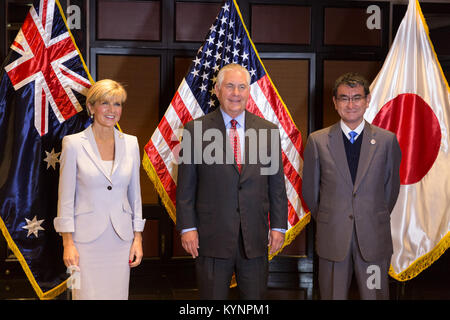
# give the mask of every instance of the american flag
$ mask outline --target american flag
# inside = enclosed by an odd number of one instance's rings
[[[176,220],[175,204],[177,168],[176,160],[183,126],[188,122],[212,111],[219,107],[219,102],[213,91],[218,71],[225,65],[232,63],[237,63],[247,68],[251,76],[250,96],[247,106],[247,110],[278,125],[280,132],[282,148],[282,156],[284,169],[289,211],[288,216],[288,228],[285,245],[289,244],[309,221],[310,217],[301,197],[303,157],[303,147],[301,135],[265,69],[245,26],[236,1],[227,0],[224,4],[214,22],[210,28],[205,41],[198,51],[196,56],[191,65],[189,71],[182,81],[166,112],[145,148],[145,153],[143,159],[143,166],[154,184],[172,220]]]
[[[35,0],[21,28],[12,44],[11,49],[0,73],[0,162],[0,228],[9,246],[18,259],[38,297],[42,299],[52,298],[65,290],[66,269],[62,259],[62,239],[54,230],[53,219],[56,215],[56,208],[59,173],[59,157],[61,150],[61,140],[65,135],[81,131],[91,122],[83,108],[86,92],[93,82],[81,56],[66,25],[62,9],[57,0]]]

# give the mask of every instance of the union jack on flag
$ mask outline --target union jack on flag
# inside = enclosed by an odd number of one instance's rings
[[[16,91],[34,81],[34,92],[35,126],[41,136],[48,132],[48,105],[49,103],[60,124],[83,109],[72,91],[74,90],[81,93],[90,87],[90,80],[84,75],[78,73],[70,68],[80,64],[80,56],[75,44],[72,39],[68,30],[60,29],[58,34],[54,35],[54,23],[59,23],[55,17],[55,1],[43,0],[31,8],[21,29],[11,47],[20,57],[4,67]]]
[[[62,138],[66,135],[82,131],[91,121],[84,110],[85,94],[93,82],[68,28],[60,4],[55,0],[35,0],[21,28],[12,44],[1,71],[0,97],[0,227],[8,245],[19,261],[36,293],[42,299],[51,298],[65,290],[66,270],[62,258],[62,246],[61,237],[54,231],[53,220],[56,214],[59,168],[58,164]]]
[[[219,102],[213,92],[217,74],[221,67],[230,63],[237,63],[247,68],[251,76],[250,96],[247,106],[247,110],[278,125],[280,131],[282,150],[282,155],[288,201],[288,229],[284,246],[290,243],[309,221],[310,215],[303,202],[301,195],[303,158],[303,148],[301,135],[265,69],[245,26],[236,1],[228,0],[224,4],[214,22],[209,29],[206,40],[197,53],[186,76],[182,81],[165,114],[146,146],[143,161],[143,166],[154,184],[172,220],[176,220],[176,188],[177,167],[175,159],[178,151],[183,125],[189,121],[197,118],[213,110],[219,106]]]

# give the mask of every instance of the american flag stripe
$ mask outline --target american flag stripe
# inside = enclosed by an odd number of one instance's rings
[[[281,127],[280,130],[281,145],[283,161],[284,171],[286,178],[292,185],[286,185],[286,189],[287,193],[296,193],[296,197],[300,197],[301,184],[302,183],[298,181],[301,180],[300,176],[295,166],[299,164],[299,161],[296,160],[300,158],[299,151],[295,149],[289,139],[286,138],[286,135],[283,127]],[[260,110],[256,111],[254,105],[253,108],[252,112],[258,115],[262,114]],[[266,108],[268,116],[273,115],[273,111],[268,111],[272,109]],[[292,186],[296,186],[293,189]]]
[[[296,213],[295,209],[292,207],[290,203],[288,203],[288,212],[289,210],[288,219],[288,229],[290,229],[296,225],[300,220]]]
[[[176,181],[176,177],[174,175],[174,164],[172,154],[172,150],[169,146],[160,130],[158,129],[154,132],[156,133],[152,138],[152,140],[155,146],[158,146],[158,151],[162,157],[163,162],[165,170],[165,173],[169,173],[173,181]]]
[[[299,173],[302,167],[303,163],[302,159],[300,155],[302,148],[301,136],[294,132],[297,130],[293,124],[290,117],[285,108],[281,108],[282,102],[278,97],[274,95],[275,91],[272,86],[269,79],[265,76],[252,85],[251,92],[251,99],[249,99],[248,110],[268,120],[279,124],[280,136],[282,143],[282,153],[286,187],[288,199],[288,222],[289,228],[294,226],[300,221],[299,217],[303,210],[302,205],[306,207],[300,193],[302,182]]]
[[[173,161],[173,149],[180,143],[173,140],[173,136],[177,133],[177,129],[182,128],[182,118],[186,122],[193,118],[185,106],[178,91],[172,100],[172,102],[152,136],[148,144],[145,148],[146,153],[149,157],[158,177],[172,202],[175,204],[175,200],[176,180],[174,176]],[[178,133],[178,141],[180,133]]]
[[[172,177],[168,170],[168,168],[165,163],[161,155],[159,150],[155,147],[153,137],[146,146],[145,150],[147,155],[155,170],[162,185],[166,191],[172,203],[175,203],[175,193],[170,190],[176,190],[176,185],[175,181]]]
[[[183,102],[183,106],[188,110],[191,116],[190,120],[191,119],[195,119],[200,117],[204,115],[204,113],[200,107],[200,106],[197,100],[192,92],[191,88],[186,81],[184,78],[178,90],[178,92]],[[183,124],[187,122],[186,119],[179,118],[183,121]]]
[[[287,156],[282,145],[282,159],[286,181],[286,188],[288,196],[289,203],[293,202],[297,203],[294,197],[300,197],[299,190],[301,190],[301,179],[298,173],[292,163]],[[248,103],[247,109],[251,112],[259,116],[264,118],[262,113],[256,104],[251,96]],[[292,209],[296,212],[301,209],[297,205],[293,206],[291,205],[292,208],[296,207],[295,208],[299,210]]]
[[[181,96],[179,92],[177,92],[174,97],[170,106],[169,109],[173,108],[179,119],[181,124],[185,123],[192,120],[193,119],[192,115],[188,109],[187,109],[182,97]],[[168,118],[167,112],[166,113],[165,117]],[[171,120],[177,120],[175,119],[171,119],[169,118]]]
[[[225,65],[231,63],[238,63],[247,68],[251,76],[250,95],[247,106],[247,110],[277,125],[280,133],[283,166],[288,200],[288,224],[289,228],[285,245],[288,245],[309,221],[310,216],[305,207],[301,194],[301,188],[302,182],[301,175],[303,163],[302,156],[303,149],[301,135],[264,68],[243,22],[236,2],[232,0],[227,0],[215,20],[211,27],[204,43],[200,48],[188,72],[181,82],[164,116],[145,148],[143,166],[156,188],[171,217],[175,220],[176,167],[173,160],[179,144],[181,130],[186,122],[204,115],[218,107],[218,101],[213,92],[218,70]]]
[[[298,196],[296,192],[292,190],[293,187],[289,180],[285,178],[285,182],[286,186],[287,187],[291,189],[287,189],[287,197],[290,204],[297,212],[297,207],[298,203],[297,198],[298,200]]]
[[[169,122],[167,121],[166,117],[163,117],[158,127],[160,133],[164,139],[166,143],[169,148],[169,150],[173,150],[178,143],[179,145],[179,141],[173,137],[177,138],[176,137]]]
[[[293,186],[292,191],[302,190],[301,189],[301,179],[292,164],[289,160],[283,150],[282,154],[282,158],[284,169],[285,175],[286,177],[292,185]],[[299,195],[298,192],[297,195]]]
[[[300,147],[296,148],[294,141],[293,142],[288,133],[288,132],[293,130],[288,126],[288,121],[291,121],[290,118],[283,117],[279,118],[278,115],[284,116],[285,115],[275,111],[275,106],[281,104],[281,101],[276,97],[271,97],[267,99],[268,96],[262,88],[267,89],[267,86],[260,87],[259,83],[251,85],[251,95],[258,109],[265,119],[279,125],[278,126],[280,131],[280,136],[282,148],[289,160],[295,167],[299,167],[301,159],[300,154]],[[255,112],[254,108],[251,112]]]
[[[279,97],[274,87],[266,75],[257,82],[261,90],[264,94],[269,104],[276,115],[278,120],[288,135],[293,144],[297,150],[300,150],[302,145],[301,135],[298,135],[298,130],[295,125]]]
[[[300,219],[297,213],[298,210],[294,209],[296,208],[290,203],[292,202],[288,202],[288,229],[290,229],[296,225],[300,220]]]
[[[170,134],[170,138],[172,140],[176,138],[175,142],[180,141],[179,140],[181,136],[181,129],[183,126],[182,122],[180,118],[179,114],[176,113],[175,109],[172,104],[171,104],[163,118],[159,126],[158,126],[161,131],[162,129],[162,125],[163,121],[170,129],[170,131],[167,136],[169,137],[169,135]],[[186,108],[179,108],[182,109],[187,113],[187,112]]]

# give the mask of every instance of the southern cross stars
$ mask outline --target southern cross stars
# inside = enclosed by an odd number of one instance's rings
[[[46,158],[44,158],[44,161],[47,162],[47,168],[48,170],[51,165],[56,171],[56,163],[60,162],[58,158],[61,153],[61,152],[56,153],[54,152],[54,148],[52,148],[51,152],[44,151],[46,152]]]
[[[37,220],[37,216],[34,216],[33,220],[30,220],[26,218],[25,219],[27,223],[27,225],[22,227],[23,229],[27,229],[28,231],[27,237],[28,237],[33,233],[37,239],[38,235],[38,231],[41,230],[46,230],[40,225],[43,223],[44,219],[42,220]]]

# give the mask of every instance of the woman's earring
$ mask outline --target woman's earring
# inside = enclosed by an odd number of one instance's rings
[[[94,119],[94,114],[91,114],[90,117],[93,121]]]

